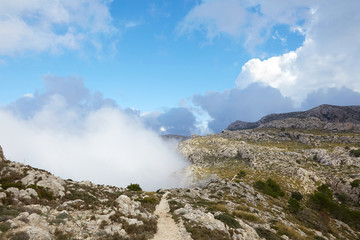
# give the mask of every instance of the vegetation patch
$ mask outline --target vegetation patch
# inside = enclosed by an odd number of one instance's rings
[[[355,180],[350,183],[351,187],[352,188],[356,188],[360,186],[360,179],[357,179]]]
[[[127,189],[131,191],[142,191],[142,189],[139,184],[132,184],[131,182],[131,184],[127,186]]]
[[[360,230],[360,212],[353,210],[349,209],[345,204],[339,204],[334,201],[332,192],[327,185],[324,184],[317,188],[317,189],[314,193],[310,195],[308,202],[308,206],[318,211],[320,211],[330,215],[335,218],[348,224],[358,230]]]
[[[256,223],[259,223],[263,221],[257,216],[253,214],[240,211],[234,210],[236,211],[233,211],[232,215],[234,215],[234,216],[244,220]]]
[[[18,181],[16,182],[8,182],[2,183],[2,188],[5,190],[11,187],[18,188],[16,189],[22,190],[20,189],[25,189],[25,186],[21,183],[23,182]]]
[[[270,178],[268,178],[266,182],[259,180],[254,183],[254,187],[262,192],[275,198],[280,197],[278,196],[282,197],[286,195],[285,194],[281,189],[279,185],[275,181]]]
[[[291,197],[290,199],[289,197],[288,204],[288,210],[292,213],[297,214],[302,208],[299,201],[296,199]]]
[[[285,225],[279,222],[277,222],[275,226],[276,230],[277,230],[277,234],[281,236],[285,235],[289,237],[291,239],[298,240],[303,239],[303,238],[300,233],[291,227]]]
[[[299,192],[297,191],[295,191],[291,193],[291,198],[293,198],[299,201],[301,201],[303,199],[303,195]]]
[[[239,228],[240,226],[239,222],[231,215],[226,213],[222,214],[215,216],[215,220],[216,219],[221,221],[231,228]]]
[[[268,240],[282,240],[282,238],[276,234],[269,230],[264,228],[255,228],[255,229],[257,233],[260,237],[265,239]]]
[[[48,189],[41,186],[35,185],[36,184],[32,184],[27,187],[27,188],[31,188],[35,190],[37,193],[39,198],[41,199],[45,199],[50,201],[55,199],[55,198],[52,192]]]
[[[8,222],[3,222],[1,223],[0,224],[0,230],[1,232],[5,232],[9,230],[11,226],[12,225]]]
[[[236,178],[242,178],[246,176],[246,172],[243,170],[241,170],[237,173]]]
[[[71,233],[67,232],[65,232],[57,228],[56,227],[54,234],[56,240],[68,240],[73,239],[73,235]]]
[[[141,203],[142,207],[144,207],[147,211],[152,212],[154,212],[157,204],[158,205],[160,201],[160,199],[159,198],[153,195],[149,196],[146,196],[145,198],[137,200],[138,201]]]
[[[205,227],[200,226],[192,225],[186,222],[184,224],[187,231],[188,232],[191,234],[192,239],[201,240],[231,240],[230,236],[226,233],[222,231],[216,230],[211,230]]]
[[[10,240],[29,240],[30,238],[30,236],[25,232],[17,232],[15,235],[10,238]]]
[[[360,157],[360,149],[353,149],[351,150],[350,150],[349,154],[350,152],[350,156],[355,157]]]

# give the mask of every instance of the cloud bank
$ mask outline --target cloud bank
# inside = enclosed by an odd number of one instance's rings
[[[162,187],[168,187],[181,186],[181,176],[173,173],[183,168],[188,164],[176,151],[173,145],[165,142],[154,132],[145,127],[142,121],[134,115],[118,108],[112,100],[103,98],[99,93],[92,93],[85,88],[81,79],[71,78],[61,78],[53,76],[48,76],[44,79],[45,85],[45,91],[25,96],[13,103],[5,109],[0,110],[0,141],[8,159],[26,163],[39,168],[45,169],[59,176],[76,180],[90,180],[96,183],[116,185],[124,187],[131,183],[138,183],[147,190],[155,190]]]
[[[226,128],[228,124],[235,120],[254,121],[267,114],[271,113],[302,110],[308,109],[321,104],[358,105],[360,93],[360,68],[356,67],[360,65],[360,17],[356,10],[360,8],[360,2],[355,0],[344,2],[334,0],[330,1],[304,1],[258,0],[254,1],[238,0],[205,0],[197,4],[178,25],[178,32],[183,35],[190,35],[196,32],[204,33],[208,40],[223,37],[228,37],[236,39],[244,45],[250,52],[270,39],[279,37],[271,35],[273,30],[280,26],[284,25],[288,27],[289,33],[296,32],[304,36],[304,42],[295,50],[264,59],[260,56],[249,60],[243,67],[237,78],[234,88],[220,92],[211,92],[203,94],[196,94],[193,99],[193,103],[209,113],[211,119],[209,123],[210,128],[216,132]]]

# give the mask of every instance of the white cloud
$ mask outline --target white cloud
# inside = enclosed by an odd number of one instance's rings
[[[85,117],[74,109],[69,109],[64,99],[55,95],[44,108],[35,114],[33,118],[25,120],[15,116],[9,112],[0,109],[1,128],[0,142],[8,159],[26,163],[39,168],[45,169],[59,176],[76,180],[90,180],[99,184],[109,184],[124,187],[131,183],[138,183],[147,190],[155,190],[159,188],[181,186],[181,179],[173,173],[187,166],[186,161],[174,150],[172,145],[163,142],[157,134],[144,128],[140,122],[136,121],[118,109],[105,107],[91,112]]]
[[[64,49],[79,49],[84,43],[87,40],[95,39],[98,34],[114,32],[114,28],[111,24],[112,19],[108,7],[110,1],[104,0],[80,0],[76,1],[66,0],[62,1],[44,0],[2,0],[0,6],[0,55],[12,55],[27,52],[40,52],[49,50],[53,52],[58,52]]]
[[[305,36],[305,40],[299,48],[294,51],[262,60],[255,58],[248,61],[243,67],[236,81],[237,87],[244,89],[252,83],[257,83],[279,89],[283,96],[291,98],[298,107],[307,95],[320,89],[336,88],[340,89],[344,87],[355,91],[360,92],[360,68],[356,67],[360,65],[360,15],[356,12],[360,7],[360,2],[356,0],[347,1],[325,0],[318,1],[282,0],[258,0],[254,1],[240,0],[204,0],[193,8],[179,25],[178,29],[180,33],[187,34],[204,29],[209,40],[223,34],[241,39],[243,37],[245,46],[250,49],[271,38],[269,34],[274,26],[286,24],[293,31],[297,31]]]
[[[178,26],[178,30],[182,33],[188,33],[197,30],[206,30],[208,38],[212,39],[220,33],[218,32],[223,32],[232,35],[241,35],[241,29],[246,23],[246,11],[243,6],[241,1],[233,0],[223,0],[221,1],[205,1],[201,4],[198,5],[191,10],[180,25]]]
[[[309,94],[320,89],[335,88],[339,89],[345,87],[360,92],[360,68],[357,67],[360,63],[359,57],[360,53],[360,18],[356,11],[360,6],[360,1],[354,1],[342,2],[336,1],[319,1],[316,6],[311,7],[313,16],[304,29],[306,38],[302,46],[293,52],[287,53],[281,56],[272,57],[262,61],[258,59],[252,59],[245,64],[236,81],[238,87],[243,88],[254,82],[259,82],[266,86],[270,86],[279,89],[283,96],[290,97],[299,105],[306,97]]]
[[[86,88],[82,79],[71,77],[64,78],[50,75],[43,77],[45,88],[32,94],[27,94],[4,108],[0,109],[0,143],[9,159],[27,164],[50,171],[64,178],[71,178],[75,180],[90,180],[97,183],[126,186],[132,182],[141,184],[145,189],[152,190],[164,187],[182,186],[180,175],[173,177],[174,172],[183,168],[188,164],[177,152],[173,144],[166,143],[154,132],[145,127],[145,118],[151,114],[140,117],[139,111],[132,109],[121,110],[113,100],[105,98],[98,92],[93,92]]]
[[[272,0],[274,1],[262,0],[251,1],[245,0],[204,0],[194,7],[178,25],[177,29],[180,34],[190,34],[195,31],[205,31],[208,39],[210,40],[223,34],[236,38],[245,37],[244,43],[246,47],[252,48],[261,43],[268,38],[271,28],[277,24],[286,24],[291,25],[294,30],[299,29],[297,21],[307,18],[306,9],[306,1],[290,1]]]

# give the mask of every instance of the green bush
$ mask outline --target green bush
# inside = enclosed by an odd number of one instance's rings
[[[142,189],[139,184],[131,184],[127,186],[127,189],[131,191],[142,191]]]
[[[360,179],[357,179],[355,180],[350,183],[351,187],[352,188],[356,188],[360,186]]]
[[[350,150],[350,156],[356,157],[360,157],[360,149],[355,149],[357,150],[352,149],[354,150]]]
[[[279,185],[273,180],[270,178],[268,179],[267,179],[266,183],[260,180],[256,181],[254,185],[254,187],[261,191],[262,192],[275,198],[279,197],[280,195],[281,197],[285,196],[285,194],[281,189]]]
[[[330,198],[334,197],[333,196],[333,194],[331,190],[328,185],[324,184],[323,184],[317,188],[317,191],[322,193],[329,197]]]
[[[53,194],[48,188],[44,188],[44,187],[33,184],[32,184],[27,187],[27,188],[31,188],[35,190],[37,193],[39,198],[41,199],[54,200],[55,198]]]
[[[332,192],[327,185],[323,185],[318,187],[317,191],[310,195],[308,202],[308,205],[312,208],[326,213],[337,219],[346,223],[354,227],[358,230],[360,230],[360,212],[353,210],[349,209],[345,204],[339,204],[333,201],[333,196]]]
[[[0,223],[0,230],[1,232],[5,232],[9,230],[11,226],[12,225],[8,222],[2,222],[4,223]]]
[[[295,191],[291,193],[291,198],[293,198],[299,201],[301,201],[303,197],[303,196],[300,192],[296,191]]]
[[[288,210],[292,213],[296,214],[302,209],[300,204],[298,200],[294,198],[290,197],[292,198],[289,198],[288,203]]]
[[[269,230],[264,228],[255,228],[255,229],[257,233],[260,237],[265,239],[268,240],[282,240],[282,238],[276,234]]]
[[[240,170],[236,176],[236,178],[242,178],[246,176],[246,172],[244,170]]]
[[[236,219],[232,216],[226,213],[222,214],[221,214],[217,216],[215,216],[215,219],[219,220],[226,224],[228,226],[232,228],[239,228],[240,226],[240,225]]]
[[[17,182],[7,182],[2,184],[2,188],[5,190],[11,187],[18,188],[19,190],[24,189],[25,189],[25,186],[19,181]]]

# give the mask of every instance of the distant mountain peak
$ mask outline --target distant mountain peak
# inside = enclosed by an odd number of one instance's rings
[[[290,119],[304,119],[308,120],[312,118],[316,118],[325,123],[343,124],[346,123],[360,124],[360,106],[340,106],[324,104],[306,111],[291,112],[287,113],[274,114],[270,114],[263,117],[259,120],[255,122],[250,122],[236,121],[230,124],[226,129],[232,131],[247,129],[251,129],[259,127],[260,125],[269,123],[275,121]]]

